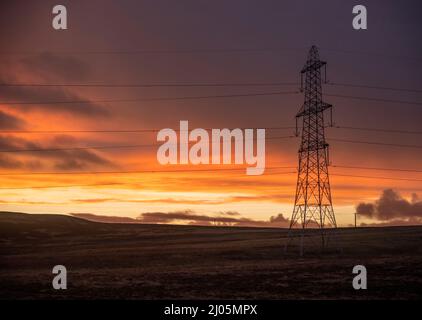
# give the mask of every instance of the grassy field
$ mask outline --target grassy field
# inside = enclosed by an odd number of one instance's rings
[[[307,250],[304,257],[299,256],[298,241],[293,240],[288,252],[284,252],[287,230],[283,229],[126,224],[106,224],[87,221],[65,215],[34,215],[0,212],[0,298],[25,299],[116,299],[333,299],[420,299],[422,295],[422,227],[405,227],[340,229],[330,248],[322,253],[313,242],[305,241]],[[364,264],[368,271],[368,290],[355,291],[352,287],[352,267],[358,264]],[[68,289],[57,291],[52,288],[52,267],[58,264],[66,265],[68,272]]]

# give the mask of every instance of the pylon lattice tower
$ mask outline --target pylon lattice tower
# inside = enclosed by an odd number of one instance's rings
[[[292,228],[299,223],[302,230],[300,245],[300,254],[303,255],[303,245],[305,228],[319,228],[320,230],[322,248],[326,247],[327,243],[327,238],[325,228],[330,227],[337,227],[335,216],[332,203],[328,169],[329,163],[329,146],[326,142],[325,137],[325,130],[324,114],[326,110],[330,110],[330,125],[332,125],[332,106],[322,101],[321,69],[324,68],[326,78],[326,62],[320,60],[318,50],[316,46],[311,46],[305,66],[301,71],[301,85],[303,91],[303,75],[305,75],[305,86],[304,103],[300,110],[296,116],[296,135],[299,135],[298,130],[298,122],[302,119],[302,127],[301,142],[298,154],[299,159],[297,184],[296,189],[295,202],[290,224],[288,244],[290,240]]]

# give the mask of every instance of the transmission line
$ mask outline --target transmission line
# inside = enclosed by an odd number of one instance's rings
[[[82,184],[72,185],[65,185],[43,186],[39,186],[17,187],[0,187],[1,190],[12,190],[35,189],[41,189],[60,188],[83,187],[98,186],[121,185],[131,185],[134,183],[115,183],[109,182],[111,183]],[[390,180],[407,181],[418,182],[422,182],[422,179],[401,178],[389,177],[370,176],[364,175],[354,175],[344,174],[330,173],[331,176],[336,176],[357,178],[376,179]],[[283,172],[269,173],[261,176],[273,175],[292,174],[296,174],[298,171],[292,171],[290,172]],[[155,171],[150,173],[172,173],[180,171],[181,172],[183,170],[166,171],[162,170],[163,171]],[[214,169],[211,171],[219,171],[222,169]],[[196,171],[201,171],[199,170],[193,170],[189,172]],[[242,168],[238,170],[245,170],[245,168]],[[251,177],[246,175],[245,175],[245,177]],[[182,172],[187,172],[187,170]]]
[[[377,98],[358,96],[347,95],[333,94],[324,94],[327,96],[339,98],[348,99],[358,100],[369,101],[379,102],[392,103],[414,105],[422,106],[422,102],[409,101],[401,100],[385,99],[381,98]]]
[[[9,190],[34,189],[42,189],[59,188],[80,187],[100,186],[119,185],[133,185],[133,183],[118,183],[108,182],[106,183],[85,184],[67,185],[39,186],[17,187],[0,187],[0,190],[5,190],[5,189]],[[155,171],[152,173],[167,173],[182,172],[182,170],[177,170],[173,171]],[[290,171],[292,172],[280,172],[276,174],[293,174],[297,172],[293,171]],[[215,169],[211,170],[211,169],[207,171],[221,171],[219,169]],[[206,171],[204,170],[193,170],[189,172],[196,171]],[[237,170],[243,170],[243,171],[247,168],[241,168]],[[251,177],[247,175],[243,175],[241,176],[249,177]],[[183,172],[188,172],[187,170]]]
[[[182,49],[150,49],[118,50],[112,51],[108,50],[88,50],[84,51],[80,50],[58,51],[8,51],[4,51],[0,52],[0,55],[14,55],[21,54],[19,55],[38,54],[57,54],[64,55],[62,54],[81,55],[140,55],[163,54],[167,55],[170,54],[224,54],[228,53],[232,54],[243,53],[250,53],[287,52],[296,52],[301,51],[305,48],[291,48],[269,47],[267,48],[226,48]]]
[[[239,94],[216,95],[194,96],[183,96],[179,97],[157,98],[145,98],[123,99],[105,99],[99,100],[95,99],[91,100],[73,100],[51,101],[41,101],[35,102],[29,101],[15,102],[0,102],[0,104],[5,105],[37,105],[44,104],[42,105],[55,104],[87,104],[95,102],[98,103],[128,102],[168,101],[187,100],[209,99],[220,98],[225,98],[246,97],[265,96],[298,94],[298,91],[280,91],[276,92],[251,93]]]
[[[137,129],[119,130],[115,129],[107,130],[103,129],[97,130],[0,130],[0,134],[8,134],[12,133],[21,134],[54,134],[77,133],[153,133],[158,132],[163,129],[153,128],[151,129]],[[379,132],[391,133],[406,134],[422,134],[422,131],[416,131],[395,129],[363,127],[344,126],[340,125],[333,126],[326,126],[326,128],[342,129],[353,130],[368,131]],[[264,127],[236,127],[242,130],[247,129],[258,129],[275,130],[279,130],[296,129],[292,126],[274,127],[262,126]],[[211,131],[213,128],[204,128],[204,130]],[[174,131],[179,132],[181,131],[178,129],[173,129]],[[232,127],[230,130],[234,129],[236,128]]]
[[[44,152],[67,151],[87,150],[91,149],[95,150],[112,149],[139,148],[150,147],[155,147],[163,145],[155,142],[154,144],[145,144],[123,145],[99,146],[68,147],[60,148],[43,148],[21,149],[6,149],[0,150],[0,153],[7,153],[30,152]],[[331,138],[328,140],[348,143],[361,144],[377,145],[398,147],[407,148],[414,148],[418,149],[422,148],[422,145],[417,145],[397,144],[367,141],[351,140]],[[264,140],[272,140],[287,139],[298,138],[291,134],[290,136],[284,136],[268,137]],[[191,142],[188,144],[195,144],[196,142]]]
[[[331,138],[328,140],[335,141],[349,143],[360,144],[377,145],[388,146],[406,148],[414,148],[418,149],[422,148],[422,145],[413,145],[401,144],[385,143],[379,142],[365,141],[351,140],[332,138]]]
[[[0,176],[20,176],[43,175],[68,175],[101,174],[130,174],[153,173],[167,173],[182,172],[180,173],[189,172],[199,172],[222,171],[236,171],[243,170],[246,168],[212,168],[208,169],[187,169],[165,170],[140,170],[118,171],[79,171],[47,172],[18,172],[4,173],[0,172]],[[422,170],[414,169],[395,168],[377,167],[356,166],[344,165],[330,165],[330,167],[337,168],[353,169],[372,170],[378,171],[409,172],[422,173]],[[296,169],[296,166],[273,166],[269,167],[266,167],[266,170],[283,169]]]
[[[359,88],[370,89],[374,89],[388,91],[392,91],[418,93],[422,93],[422,90],[418,89],[404,88],[386,87],[382,86],[364,85],[356,84],[346,83],[328,82],[327,85],[333,86],[344,87]]]
[[[20,176],[43,175],[74,175],[107,174],[138,174],[161,173],[189,173],[200,172],[237,171],[245,171],[246,167],[240,168],[220,168],[198,169],[186,169],[164,170],[149,170],[115,171],[83,171],[75,172],[77,171],[54,172],[22,172],[4,173],[0,173],[0,176]],[[266,167],[265,170],[284,169],[295,169],[295,166],[274,166],[270,167]]]
[[[299,86],[300,82],[256,82],[244,83],[240,82],[224,83],[206,83],[208,82],[200,83],[119,83],[121,84],[115,83],[26,83],[0,82],[0,87],[97,87],[102,88],[142,88],[179,87],[236,87],[256,87],[279,86]],[[326,84],[330,86],[372,89],[387,91],[409,92],[416,93],[422,93],[421,89],[389,87],[370,85],[365,85],[349,83],[333,82],[329,82]]]
[[[378,179],[389,180],[408,181],[418,182],[422,182],[422,179],[403,178],[387,177],[372,176],[362,175],[354,175],[344,174],[330,173],[330,176],[353,177],[356,178]]]
[[[23,101],[19,102],[15,101],[10,102],[6,101],[0,102],[3,105],[38,105],[61,104],[77,104],[102,103],[125,102],[142,102],[165,101],[193,100],[225,98],[248,97],[268,96],[283,95],[292,95],[299,94],[299,91],[278,91],[276,92],[248,93],[242,94],[211,95],[197,96],[186,96],[162,98],[144,98],[122,99],[108,99],[76,100],[48,101],[39,101],[35,102],[29,101]],[[392,103],[422,106],[422,102],[412,101],[398,100],[377,98],[335,94],[326,94],[327,96],[346,99]]]
[[[262,53],[298,52],[302,52],[307,47],[263,47],[261,48],[212,48],[176,49],[144,49],[122,50],[82,50],[54,51],[34,51],[30,50],[22,51],[4,51],[0,52],[0,55],[34,55],[46,54],[69,55],[168,55],[173,54],[177,55],[182,54],[239,54]],[[400,59],[404,59],[416,61],[422,61],[422,57],[392,54],[388,54],[379,52],[373,52],[331,48],[321,48],[321,51],[333,53],[348,54],[370,56],[392,59],[396,60]]]
[[[123,84],[97,83],[67,83],[69,84],[61,83],[0,83],[0,87],[94,87],[117,88],[144,88],[177,87],[175,88],[184,87],[242,87],[277,86],[297,86],[300,84],[296,82],[270,82],[266,83],[265,82],[261,83],[161,83],[141,84],[137,83],[127,84],[129,83]]]
[[[422,170],[412,169],[391,168],[379,167],[373,167],[357,166],[337,165],[331,165],[331,167],[338,168],[357,169],[369,170],[386,171],[408,172],[413,172],[422,173]]]
[[[158,132],[162,130],[162,129],[143,129],[121,130],[0,130],[0,134],[7,133],[12,133],[45,134],[82,133],[153,133]],[[283,127],[248,127],[226,128],[230,130],[237,129],[245,130],[246,129],[257,129],[276,130],[295,129],[295,127],[289,126]],[[171,129],[177,132],[184,132],[183,130],[177,129]],[[213,130],[213,128],[204,128],[204,130],[209,131]]]
[[[58,148],[43,148],[21,149],[6,149],[0,150],[0,153],[7,153],[28,152],[46,152],[67,151],[88,150],[93,149],[97,150],[108,149],[115,149],[132,148],[155,147],[163,145],[159,143],[155,143],[153,144],[145,144],[123,145],[97,146],[70,147]],[[296,136],[292,135],[289,136],[266,137],[265,140],[272,140],[285,139],[296,138]],[[189,144],[195,144],[196,142],[190,140]],[[256,140],[255,138],[250,140]]]
[[[335,125],[335,126],[331,128],[342,129],[355,130],[364,131],[379,132],[390,133],[409,134],[422,134],[422,131],[401,130],[397,129],[391,129],[377,128],[361,127],[343,126]]]

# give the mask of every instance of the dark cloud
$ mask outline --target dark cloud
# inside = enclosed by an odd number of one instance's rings
[[[45,79],[70,81],[81,80],[86,79],[90,72],[89,66],[81,60],[70,56],[64,56],[46,52],[25,57],[20,60],[22,67],[28,71],[38,75]]]
[[[289,219],[284,217],[283,214],[279,214],[276,216],[271,216],[269,220],[271,224],[272,223],[276,223],[287,224],[285,225],[289,224],[290,220]]]
[[[375,205],[371,203],[359,203],[356,208],[356,212],[360,215],[366,216],[372,218],[375,213]]]
[[[69,145],[78,140],[73,136],[66,134],[58,134],[54,136],[52,140],[53,142],[62,145]]]
[[[41,167],[39,161],[24,161],[15,156],[16,155],[6,153],[6,152],[0,154],[0,168],[7,169],[17,169],[28,168],[32,169]],[[11,136],[0,136],[0,151],[3,151],[17,149],[21,144],[25,142],[25,139],[18,138]]]
[[[3,150],[12,150],[22,148],[37,148],[41,147],[37,144],[31,142],[22,138],[10,135],[6,135],[8,136],[0,136],[0,149]]]
[[[411,202],[405,199],[395,191],[391,189],[384,190],[379,199],[372,203],[359,203],[356,208],[356,214],[375,219],[386,221],[391,221],[395,219],[403,219],[422,218],[422,202],[418,199],[417,195],[413,195]]]
[[[185,221],[190,224],[199,225],[209,225],[232,226],[279,227],[284,227],[288,226],[288,219],[285,219],[281,213],[275,217],[271,217],[269,221],[262,221],[239,217],[233,217],[241,214],[232,212],[229,216],[221,214],[217,216],[203,215],[199,215],[189,210],[184,211],[166,212],[150,212],[142,213],[138,218],[139,221],[143,223],[173,223],[177,221]]]
[[[232,216],[236,216],[241,215],[238,212],[234,211],[222,211],[218,213],[222,215]]]
[[[289,227],[289,219],[285,218],[282,214],[270,217],[269,221],[256,220],[240,217],[240,213],[231,211],[230,216],[219,214],[218,216],[204,215],[200,215],[190,210],[181,210],[183,211],[165,212],[150,212],[142,213],[139,217],[135,219],[127,217],[121,217],[98,215],[86,213],[72,213],[73,216],[99,222],[120,223],[160,224],[169,224],[182,221],[186,224],[192,225],[215,226],[233,226],[240,227],[244,226],[251,227]],[[85,203],[94,203],[98,201],[89,201],[92,199],[88,199],[84,200],[77,200],[78,202]]]
[[[282,214],[270,218],[269,221],[262,221],[245,218],[240,217],[236,218],[224,216],[219,216],[199,215],[190,210],[182,210],[184,211],[166,212],[147,212],[142,214],[137,218],[121,217],[98,215],[86,213],[72,213],[71,215],[93,221],[113,223],[129,223],[152,224],[160,224],[173,223],[177,221],[183,221],[187,224],[192,225],[201,225],[205,226],[209,225],[218,226],[235,226],[264,227],[287,227],[289,224],[289,219],[284,218]],[[237,216],[241,214],[232,212],[232,214]]]
[[[0,154],[0,167],[5,168],[20,168],[24,167],[31,168],[40,167],[39,161],[44,159],[53,160],[53,167],[57,169],[64,170],[81,169],[89,167],[91,165],[97,165],[110,167],[114,167],[113,163],[107,159],[91,150],[87,149],[73,150],[41,151],[50,147],[21,138],[13,136],[0,136],[0,151],[19,150],[25,149],[36,150],[41,150],[34,152],[13,152]],[[25,162],[19,160],[22,155],[25,155]],[[56,144],[51,148],[56,148],[58,144]],[[34,158],[28,161],[28,157]],[[37,162],[39,166],[34,166]],[[72,138],[68,138],[70,142]]]
[[[21,160],[11,156],[9,156],[5,154],[0,154],[0,168],[5,169],[23,169],[36,170],[42,168],[42,165],[40,161],[36,160]]]
[[[0,110],[0,126],[3,130],[7,130],[20,129],[24,126],[24,121],[21,119],[15,116]]]
[[[22,168],[23,166],[23,162],[13,158],[6,155],[0,154],[0,168],[9,169],[15,169]]]
[[[86,98],[64,87],[47,87],[5,86],[0,88],[1,102],[22,102],[22,104],[13,104],[13,107],[23,111],[34,110],[38,110],[56,113],[68,113],[81,116],[82,115],[91,116],[108,115],[108,111],[105,107]],[[34,82],[39,83],[57,83],[62,84],[84,81],[90,73],[90,69],[88,65],[79,59],[72,57],[63,56],[50,53],[42,53],[24,57],[15,64],[2,67],[1,82],[8,83]],[[63,101],[81,101],[81,103],[66,103]],[[46,104],[40,102],[52,102]]]
[[[50,87],[8,87],[0,87],[0,94],[2,102],[7,103],[13,103],[12,107],[24,111],[40,110],[55,113],[66,113],[74,115],[95,116],[105,116],[109,114],[108,110],[103,106],[66,89]],[[14,104],[19,101],[22,104]]]
[[[55,166],[57,169],[64,170],[81,169],[86,168],[89,164],[100,165],[113,166],[111,162],[103,157],[92,151],[88,150],[73,150],[71,151],[61,151],[52,156],[56,157],[54,158],[60,157],[60,159],[56,162]]]

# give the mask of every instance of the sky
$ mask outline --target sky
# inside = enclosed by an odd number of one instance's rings
[[[34,213],[86,213],[104,216],[138,218],[145,222],[253,225],[285,225],[293,210],[299,138],[266,139],[266,170],[263,176],[246,176],[243,171],[120,173],[126,171],[205,169],[210,166],[159,165],[156,158],[157,146],[144,146],[156,143],[156,132],[65,132],[70,131],[128,130],[178,128],[180,120],[188,120],[190,128],[252,128],[289,127],[282,130],[267,130],[267,137],[284,137],[294,135],[295,116],[303,102],[303,95],[297,92],[300,73],[311,45],[319,47],[321,58],[327,62],[327,84],[323,86],[324,101],[332,104],[335,125],[344,128],[327,128],[326,137],[330,147],[330,178],[334,208],[339,226],[354,224],[354,212],[358,210],[360,223],[421,223],[422,212],[418,195],[422,195],[422,171],[420,134],[354,130],[343,127],[421,131],[422,106],[403,102],[422,102],[422,23],[420,16],[422,6],[419,1],[196,1],[128,1],[60,1],[68,9],[68,30],[57,31],[51,27],[52,9],[56,1],[6,1],[0,3],[0,83],[43,84],[138,84],[275,83],[279,85],[258,86],[184,87],[0,86],[0,210]],[[368,29],[357,31],[352,28],[352,7],[357,4],[365,4],[368,11]],[[295,94],[150,101],[163,98],[254,94],[294,90]],[[130,148],[51,150],[24,152],[4,152],[19,149],[47,149],[129,145],[144,145]],[[347,168],[356,166],[417,171],[400,171]],[[379,142],[391,145],[379,145],[345,142],[340,140]],[[337,95],[367,97],[385,101],[343,98]],[[409,91],[382,90],[372,87],[413,89]],[[19,131],[57,131],[53,133],[27,133]],[[81,100],[89,103],[62,103]],[[392,146],[398,144],[412,145],[417,147]]]

